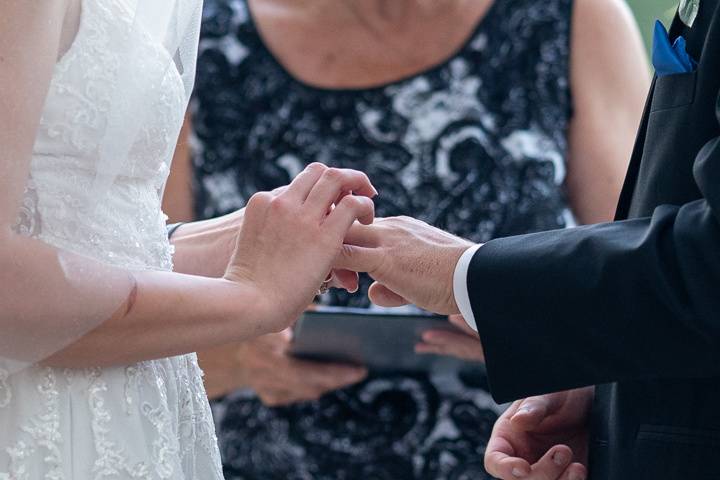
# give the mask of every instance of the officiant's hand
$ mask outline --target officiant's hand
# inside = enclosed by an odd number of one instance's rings
[[[356,221],[366,225],[373,222],[374,206],[371,197],[378,194],[364,173],[352,170],[330,168],[318,163],[309,166],[294,179],[287,189],[278,193],[264,192],[253,195],[247,205],[235,251],[224,277],[256,291],[257,307],[265,313],[265,326],[272,331],[283,330],[296,320],[314,297],[333,267],[334,260],[340,254],[347,231]]]
[[[496,423],[486,449],[485,458],[486,470],[493,476],[503,480],[584,480],[587,476],[588,430],[588,419],[594,395],[594,387],[584,388],[529,398],[517,401],[500,417]]]
[[[336,267],[367,273],[375,280],[369,291],[370,299],[378,305],[392,307],[411,303],[430,311],[442,314],[459,314],[453,291],[453,277],[456,264],[463,253],[474,244],[417,220],[406,217],[378,219],[371,225],[356,224],[350,230],[345,240],[346,244],[336,261]]]
[[[460,315],[449,315],[449,321],[458,329],[455,332],[446,330],[431,330],[427,331],[422,334],[422,341],[416,345],[415,351],[420,354],[433,354],[451,356],[470,361],[480,362],[484,362],[484,354],[478,333],[469,327],[464,318]]]
[[[205,373],[205,382],[208,395],[213,399],[241,388],[250,388],[254,390],[264,405],[271,407],[283,406],[295,403],[316,400],[325,394],[351,385],[361,381],[367,376],[366,368],[342,364],[305,361],[290,356],[288,352],[292,337],[291,329],[287,329],[275,334],[268,334],[249,341],[220,347],[198,353],[201,365]]]

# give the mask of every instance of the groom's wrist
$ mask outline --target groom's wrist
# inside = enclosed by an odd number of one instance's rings
[[[469,296],[467,277],[470,264],[475,254],[482,245],[481,243],[470,247],[460,257],[456,265],[453,278],[453,292],[456,303],[461,314],[467,323],[473,330],[477,331],[477,326]]]

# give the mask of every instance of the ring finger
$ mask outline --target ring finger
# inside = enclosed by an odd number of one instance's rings
[[[303,171],[299,173],[287,187],[286,194],[301,202],[305,201],[311,191],[323,174],[328,169],[325,165],[318,163],[314,163],[307,166]]]
[[[372,198],[378,193],[374,188],[365,174],[358,171],[346,169],[328,169],[322,175],[312,188],[306,200],[305,204],[309,207],[317,211],[320,218],[326,216],[329,208],[337,199],[342,197],[345,193],[353,192],[360,195]]]

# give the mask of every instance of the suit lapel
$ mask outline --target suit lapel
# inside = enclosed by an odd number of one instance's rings
[[[637,135],[627,173],[623,186],[616,211],[615,220],[623,220],[628,218],[636,185],[638,178],[645,144],[648,125],[654,91],[657,78],[654,76],[646,102],[640,126]],[[686,35],[690,29],[683,21],[678,12],[675,16],[669,30],[669,34],[672,41],[680,35]],[[699,8],[701,3],[698,1],[694,4]],[[704,7],[707,7],[707,0],[705,0]]]
[[[644,109],[641,122],[636,138],[630,162],[618,203],[615,216],[615,221],[627,219],[640,169],[641,160],[642,158],[652,101],[656,80],[654,76]]]

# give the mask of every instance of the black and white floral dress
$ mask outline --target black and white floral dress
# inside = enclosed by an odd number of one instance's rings
[[[365,171],[381,193],[375,202],[377,216],[409,215],[478,242],[509,235],[565,227],[573,222],[563,187],[566,171],[566,132],[571,113],[569,84],[569,46],[572,0],[497,0],[462,47],[443,63],[416,75],[373,89],[319,89],[300,82],[285,70],[262,42],[245,0],[206,0],[195,97],[192,103],[194,164],[197,214],[203,219],[241,208],[253,193],[286,184],[308,164],[315,161]],[[499,408],[491,400],[482,372],[465,375],[376,375],[359,385],[327,395],[321,400],[282,408],[267,408],[249,391],[238,392],[213,404],[227,479],[328,479],[489,479],[482,466],[482,456]],[[356,295],[335,291],[322,300],[332,305],[367,306],[367,278]]]

